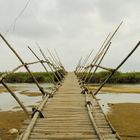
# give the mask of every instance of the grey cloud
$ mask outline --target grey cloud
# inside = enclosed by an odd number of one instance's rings
[[[140,18],[139,20],[140,8],[139,10],[140,0],[119,0],[115,1],[109,0],[77,0],[73,1],[69,0],[42,0],[40,1],[36,0],[32,0],[25,11],[17,21],[14,31],[10,30],[10,31],[7,35],[10,42],[14,42],[14,46],[22,54],[26,53],[26,49],[22,49],[26,46],[24,42],[27,42],[36,49],[34,42],[39,42],[45,51],[47,47],[51,49],[55,48],[61,53],[62,60],[69,70],[73,68],[81,55],[85,56],[92,49],[94,49],[94,56],[98,49],[109,32],[114,30],[121,20],[124,20],[124,23],[117,34],[113,40],[112,47],[109,52],[104,61],[104,64],[110,66],[115,66],[112,64],[118,64],[123,58],[123,54],[127,54],[134,44],[139,40],[140,26]],[[0,0],[0,30],[2,33],[6,31],[8,27],[23,7],[27,1],[11,0],[13,1],[5,0]],[[139,55],[135,55],[132,59],[136,62],[131,65],[138,65],[132,68],[139,70],[140,68],[138,63]],[[124,70],[129,69],[132,62],[126,64]],[[32,60],[32,56],[28,55],[23,56],[28,58],[25,60]],[[117,54],[121,57],[113,57]],[[14,64],[13,60],[11,63]]]

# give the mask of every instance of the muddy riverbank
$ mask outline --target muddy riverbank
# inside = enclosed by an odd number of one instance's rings
[[[101,94],[98,94],[97,97],[98,98],[101,105],[103,104],[103,106],[107,111],[106,113],[111,122],[114,127],[119,133],[122,136],[123,140],[139,140],[140,138],[140,123],[139,119],[140,113],[140,85],[135,86],[133,85],[125,85],[117,86],[119,85],[116,85],[112,86],[107,86],[103,88],[105,89],[101,91]],[[22,126],[22,122],[26,119],[26,116],[23,111],[22,112],[17,104],[11,96],[5,89],[1,87],[0,102],[0,140],[13,140],[16,138],[16,134],[12,135],[8,133],[9,129],[15,128],[19,130]],[[33,86],[35,85],[30,84],[30,86],[25,84],[20,85],[16,89],[15,91],[16,95],[20,98],[24,105],[30,110],[33,105],[38,105],[40,100],[43,99],[39,96],[38,90]],[[14,89],[15,89],[15,85],[11,85]]]
[[[0,112],[0,139],[3,140],[15,140],[15,139],[17,135],[18,134],[9,134],[8,131],[13,128],[17,129],[18,130],[21,128],[22,124],[22,123],[26,118],[26,116],[24,112],[22,111],[15,111],[17,112],[9,111],[3,111],[5,112]]]
[[[130,103],[122,103],[120,104],[110,104],[111,110],[108,114],[109,115],[107,115],[109,119],[114,127],[118,132],[122,138],[124,140],[140,140],[140,119],[139,121],[140,115],[140,104]]]
[[[112,92],[119,93],[140,93],[140,84],[137,85],[133,84],[135,85],[130,84],[132,85],[126,84],[128,85],[123,84],[121,85],[115,84],[117,85],[108,84],[104,86],[101,90],[101,92],[105,92],[112,93]],[[92,91],[96,91],[94,90],[98,89],[99,85],[91,85],[87,87],[89,88],[88,89]]]

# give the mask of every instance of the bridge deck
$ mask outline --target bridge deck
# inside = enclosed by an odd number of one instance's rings
[[[43,109],[43,113],[45,117],[46,118],[38,118],[36,123],[34,127],[31,132],[29,139],[32,140],[45,139],[49,140],[51,139],[56,140],[60,139],[67,140],[75,140],[86,139],[84,140],[93,139],[99,139],[99,137],[96,132],[88,113],[87,107],[85,106],[86,102],[84,94],[80,94],[81,90],[80,85],[79,87],[78,81],[74,73],[69,73],[66,77],[62,86],[55,94],[53,98],[50,98],[48,102],[46,104]],[[101,134],[104,139],[112,140],[117,139],[115,134],[112,134],[112,131],[108,124],[107,120],[106,120],[102,111],[97,102],[97,100],[92,98],[91,101],[93,105],[93,116],[95,119],[97,127]],[[29,123],[25,120],[25,124]],[[90,95],[86,95],[89,96],[90,99]]]

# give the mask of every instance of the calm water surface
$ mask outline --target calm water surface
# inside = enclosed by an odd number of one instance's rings
[[[140,103],[140,94],[130,93],[129,94],[125,93],[117,94],[119,93],[106,93],[104,94],[98,94],[97,93],[96,98],[99,99],[99,102],[101,106],[105,113],[109,112],[110,111],[111,111],[109,106],[108,104],[123,103]]]
[[[97,94],[96,96],[98,100],[99,98],[99,102],[105,113],[108,113],[106,112],[110,111],[110,106],[109,108],[108,104],[121,103],[140,103],[140,94],[136,94],[134,93],[130,94],[124,93],[119,94],[117,93],[107,93],[103,94]],[[41,93],[40,96],[33,96],[35,97],[28,96],[25,94],[21,94],[19,93],[24,91],[33,92],[39,92],[39,90],[35,84],[29,84],[26,83],[22,84],[9,84],[9,86],[12,86],[16,87],[16,92],[15,92],[18,97],[23,103],[24,105],[28,107],[28,109],[30,109],[32,108],[28,106],[37,105],[38,105],[42,98]],[[1,93],[0,94],[0,111],[14,111],[22,109],[20,108],[15,108],[19,106],[15,100],[10,94],[9,92],[3,92]],[[52,84],[48,84],[44,83],[46,84],[40,84],[45,90],[46,91],[51,91],[51,88],[55,86]],[[122,84],[120,85],[109,85],[112,86],[117,86],[130,87],[140,87],[140,84],[131,85],[129,84]]]
[[[26,105],[27,109],[31,110],[31,106],[36,105],[38,105],[41,100],[42,100],[42,96],[41,96],[42,94],[40,93],[40,96],[28,96],[25,94],[23,94],[19,93],[24,91],[31,92],[39,92],[39,90],[35,84],[30,84],[24,83],[22,84],[7,84],[10,86],[14,86],[16,90],[14,93],[15,93],[20,100],[24,105],[25,107]],[[15,100],[11,95],[9,92],[1,92],[0,95],[0,111],[14,111],[21,110],[21,109],[18,104]],[[40,84],[44,89],[44,90],[48,92],[52,90],[50,89],[55,86],[52,84]],[[0,86],[2,86],[1,84]]]

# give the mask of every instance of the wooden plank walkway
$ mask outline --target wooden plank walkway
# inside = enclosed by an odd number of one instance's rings
[[[91,95],[87,95],[81,94],[81,89],[79,85],[78,81],[74,73],[68,73],[62,84],[62,87],[60,87],[59,91],[56,92],[53,98],[50,98],[46,104],[43,109],[43,113],[45,117],[46,118],[38,118],[34,127],[31,132],[29,139],[32,140],[78,140],[82,139],[83,140],[88,140],[90,139],[95,140],[102,139],[112,140],[119,139],[116,134],[113,134],[111,129],[97,101],[97,100],[92,98]],[[89,113],[87,107],[85,106],[87,96],[90,101],[91,101],[92,105],[91,110],[90,110],[96,124],[98,131],[96,129],[94,125],[93,124],[93,120],[89,117]],[[27,125],[30,121],[28,120],[24,122],[24,126],[22,130],[26,129]],[[101,134],[100,138],[99,134]]]

